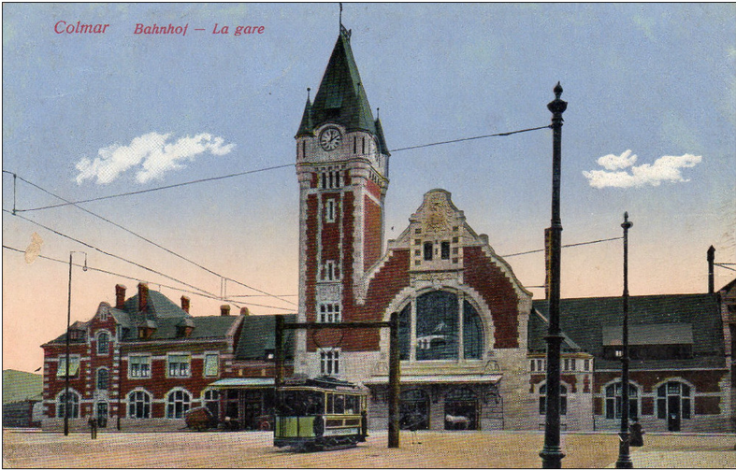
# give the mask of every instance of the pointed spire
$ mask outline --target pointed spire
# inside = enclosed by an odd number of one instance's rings
[[[296,137],[299,137],[305,135],[313,135],[314,127],[312,123],[312,106],[310,98],[310,93],[311,89],[307,87],[308,95],[303,115]]]
[[[376,134],[378,142],[379,152],[384,155],[390,156],[390,152],[386,143],[386,142],[380,119],[380,108],[377,108],[377,118],[375,122]]]
[[[332,122],[344,125],[349,130],[363,130],[376,134],[375,123],[352,51],[350,44],[351,32],[341,25],[341,30],[313,103],[311,112],[312,124],[316,127],[327,122]]]

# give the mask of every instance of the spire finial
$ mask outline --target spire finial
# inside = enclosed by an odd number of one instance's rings
[[[342,16],[343,6],[341,1],[339,4],[339,22],[340,30],[342,30]]]
[[[377,107],[377,119],[380,119],[380,107]]]
[[[307,88],[308,94],[308,100],[310,100],[310,96],[311,88],[309,87]]]

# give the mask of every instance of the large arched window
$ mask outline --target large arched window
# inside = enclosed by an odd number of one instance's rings
[[[608,385],[605,390],[606,399],[606,419],[620,419],[622,411],[622,385],[619,381],[618,383]],[[639,408],[638,403],[638,389],[633,385],[629,383],[629,419],[638,419],[638,412]]]
[[[175,390],[168,393],[166,418],[180,419],[184,417],[185,413],[189,410],[190,406],[191,398],[189,393],[183,390]]]
[[[65,391],[60,394],[57,399],[57,418],[64,418],[66,414],[65,412],[68,407],[69,411],[68,418],[79,418],[79,395],[73,390],[69,390],[68,394],[69,398],[67,403],[67,392]]]
[[[446,291],[434,291],[419,296],[402,310],[399,319],[400,323],[399,332],[401,359],[406,360],[413,358],[418,361],[432,360],[477,359],[481,359],[484,344],[483,327],[478,312],[468,300],[461,299],[454,293]],[[415,315],[412,315],[412,305],[415,309]],[[415,331],[412,339],[412,330]]]
[[[151,417],[151,397],[147,392],[139,390],[128,393],[128,417],[133,418],[146,419]]]

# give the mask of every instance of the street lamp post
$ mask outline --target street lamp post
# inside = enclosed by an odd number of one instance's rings
[[[560,354],[562,338],[559,324],[560,308],[561,238],[562,228],[560,214],[561,149],[561,130],[563,123],[562,113],[566,110],[567,103],[559,98],[563,90],[559,82],[554,89],[556,98],[547,105],[549,111],[553,114],[551,127],[553,131],[553,160],[552,199],[550,237],[549,310],[549,320],[548,333],[545,338],[547,343],[547,364],[546,385],[547,389],[544,448],[540,454],[543,461],[543,468],[560,468],[562,459],[565,455],[561,452],[560,443]]]
[[[66,353],[65,366],[66,367],[65,374],[64,422],[64,435],[68,437],[69,431],[70,397],[69,392],[70,357],[70,330],[71,308],[72,265],[73,267],[72,259],[75,252],[71,250],[69,260],[69,271],[68,294],[67,328],[65,338]],[[86,270],[86,253],[82,252],[76,252],[85,254],[85,265],[84,269]]]
[[[621,421],[619,451],[619,456],[616,464],[616,468],[633,468],[633,464],[630,458],[629,407],[629,362],[628,339],[628,315],[629,303],[628,280],[628,231],[633,225],[628,219],[628,213],[624,212],[624,223],[620,224],[623,229],[623,280],[624,284],[623,293],[623,314],[622,337],[622,355],[621,400]]]

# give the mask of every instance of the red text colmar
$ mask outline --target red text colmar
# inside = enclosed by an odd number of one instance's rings
[[[60,20],[54,26],[54,31],[58,34],[104,34],[110,25],[108,24],[82,24],[81,21],[77,21],[76,24],[68,23],[66,21]]]

